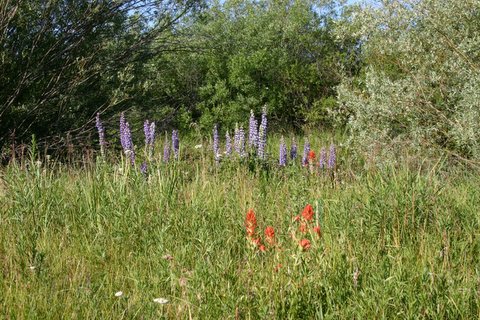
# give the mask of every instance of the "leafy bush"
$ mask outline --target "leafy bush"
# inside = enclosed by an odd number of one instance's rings
[[[480,42],[480,32],[480,1],[433,0],[419,1],[399,0],[386,2],[380,6],[358,7],[352,11],[347,23],[339,27],[338,31],[341,36],[357,37],[360,41],[365,69],[361,77],[345,79],[338,88],[339,106],[335,115],[340,122],[347,125],[352,134],[351,141],[357,150],[371,152],[375,149],[382,155],[395,155],[395,152],[406,147],[418,151],[433,150],[446,150],[451,154],[480,160],[479,130],[480,116]]]
[[[336,44],[332,32],[336,11],[332,9],[338,2],[331,0],[320,3],[310,0],[292,1],[226,1],[213,5],[194,26],[191,42],[198,43],[198,48],[206,48],[200,56],[195,53],[191,63],[204,66],[205,76],[198,86],[198,103],[193,106],[201,127],[210,129],[215,121],[231,126],[247,118],[252,108],[257,113],[266,105],[275,123],[287,124],[291,127],[300,127],[307,122],[314,124],[325,124],[326,113],[324,106],[330,104],[335,97],[335,86],[341,82],[340,74],[336,71],[346,60],[342,58],[344,49]]]

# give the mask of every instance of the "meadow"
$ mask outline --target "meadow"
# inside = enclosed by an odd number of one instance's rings
[[[9,319],[173,319],[375,319],[379,318],[466,319],[480,318],[480,175],[471,170],[451,168],[444,161],[415,168],[405,165],[369,167],[351,157],[347,151],[338,146],[336,168],[329,170],[301,166],[299,159],[279,168],[277,157],[279,136],[269,139],[266,161],[235,157],[215,161],[209,141],[180,142],[178,161],[160,162],[162,149],[156,147],[145,171],[127,159],[111,157],[114,151],[109,150],[106,156],[81,165],[70,165],[36,156],[13,162],[0,170],[0,318]],[[312,150],[328,144],[332,137],[312,136]],[[313,207],[313,218],[301,214],[308,203]],[[255,214],[254,224],[246,214],[251,208]]]
[[[154,0],[76,1],[0,0],[0,319],[480,319],[480,0],[219,0]]]

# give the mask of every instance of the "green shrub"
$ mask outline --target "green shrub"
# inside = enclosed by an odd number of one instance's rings
[[[356,79],[345,79],[338,88],[339,106],[335,115],[342,124],[346,124],[351,132],[351,142],[361,151],[370,152],[376,148],[382,156],[395,155],[395,151],[405,147],[418,151],[434,150],[446,150],[451,153],[474,159],[480,159],[479,137],[480,107],[480,41],[479,35],[480,2],[448,0],[402,1],[387,1],[383,5],[353,10],[351,16],[353,23],[346,24],[337,29],[340,35],[361,39],[363,59],[366,67],[362,76]]]

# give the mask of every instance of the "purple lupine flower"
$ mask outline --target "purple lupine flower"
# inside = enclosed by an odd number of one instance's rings
[[[128,122],[125,122],[124,127],[123,136],[123,140],[125,144],[124,151],[127,156],[129,156],[132,165],[136,164],[135,163],[135,154],[134,147],[132,139],[130,127]]]
[[[234,134],[234,149],[237,153],[238,155],[240,152],[240,145],[239,140],[240,142],[240,137],[238,124],[237,122],[235,127]]]
[[[324,147],[322,147],[320,152],[319,161],[319,168],[321,169],[325,169],[327,164],[327,160],[326,159],[327,155],[326,150]]]
[[[141,164],[140,171],[143,175],[146,175],[147,171],[147,163],[145,161]]]
[[[251,110],[251,112],[249,122],[249,137],[248,143],[249,147],[253,149],[253,148],[257,147],[258,141],[258,126],[257,121],[255,118],[255,116],[253,110]]]
[[[297,157],[297,145],[295,139],[296,138],[293,138],[291,147],[290,152],[290,158],[291,160],[295,160]]]
[[[280,141],[279,152],[279,165],[282,166],[286,166],[287,162],[287,147],[284,140],[284,137],[282,136]]]
[[[265,133],[267,132],[267,109],[265,105],[262,109],[261,122],[261,124],[260,125],[264,127]]]
[[[150,144],[153,145],[155,138],[155,129],[156,127],[155,122],[152,121],[150,124]]]
[[[228,157],[232,152],[232,147],[231,138],[229,134],[228,129],[225,136],[225,152]]]
[[[238,130],[240,138],[239,142],[240,146],[240,157],[245,157],[245,130],[244,132],[243,127],[239,127],[241,128]]]
[[[260,124],[259,130],[259,134],[258,145],[257,154],[258,158],[264,160],[265,158],[265,140],[264,138],[265,134],[264,127],[261,125]]]
[[[332,143],[330,146],[329,153],[329,157],[327,166],[329,170],[335,168],[336,162],[336,149],[334,144]]]
[[[149,139],[150,144],[149,147],[149,152],[150,152],[149,156],[152,156],[154,147],[155,137],[155,122],[152,121],[150,124]]]
[[[155,122],[152,121],[151,123],[147,120],[145,120],[144,125],[145,144],[145,148],[147,155],[150,159],[151,155],[152,157],[154,144],[155,134]]]
[[[238,153],[241,158],[245,157],[245,133],[243,127],[241,126],[238,131]]]
[[[149,120],[145,120],[144,125],[145,144],[150,147],[152,147],[154,142],[155,136],[155,122],[152,121],[150,124]]]
[[[127,143],[124,138],[125,138],[125,126],[126,122],[124,112],[122,112],[120,116],[120,139],[122,147],[125,151]]]
[[[304,150],[302,160],[302,165],[308,165],[308,156],[310,149],[310,144],[307,138],[305,140],[304,146]]]
[[[170,157],[170,144],[168,140],[167,136],[165,136],[165,140],[163,152],[163,162],[167,163],[169,161]]]
[[[147,147],[150,143],[150,125],[149,120],[145,120],[144,123],[144,129],[145,141],[145,145],[147,145]]]
[[[173,130],[172,133],[172,146],[174,153],[174,157],[177,161],[179,157],[179,143],[178,132],[177,130]]]
[[[265,160],[265,150],[267,142],[267,124],[266,107],[264,107],[262,111],[261,122],[259,127],[258,142],[258,151],[257,155],[261,160]]]
[[[102,157],[106,156],[105,155],[105,148],[106,144],[105,135],[105,130],[103,125],[100,119],[100,116],[98,112],[96,115],[96,127],[98,132],[99,138],[100,152]]]
[[[220,156],[219,151],[220,153],[219,146],[218,128],[217,124],[214,125],[213,134],[213,146],[214,158],[217,163],[220,159]]]
[[[132,140],[130,128],[128,122],[126,122],[124,112],[122,112],[120,118],[120,138],[122,147],[126,155],[130,157],[130,160],[132,164],[133,165],[135,161],[135,155],[134,148]]]

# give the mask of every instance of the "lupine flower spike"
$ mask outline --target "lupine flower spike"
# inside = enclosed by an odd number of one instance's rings
[[[134,165],[135,161],[135,154],[134,149],[130,128],[128,122],[126,122],[125,117],[123,112],[122,111],[120,118],[120,138],[123,149],[125,153],[130,159],[132,165]]]
[[[284,140],[284,137],[282,136],[280,141],[279,152],[279,165],[283,167],[286,166],[287,162],[287,147]]]
[[[106,144],[105,135],[105,130],[103,125],[100,119],[100,116],[98,112],[96,115],[96,125],[99,137],[100,152],[102,157],[106,156],[105,155],[105,148]]]
[[[126,122],[125,125],[125,130],[124,135],[125,133],[125,139],[127,142],[127,146],[126,153],[130,158],[131,164],[134,165],[135,163],[135,154],[134,147],[132,139],[130,127],[128,122]]]
[[[238,123],[236,123],[234,131],[234,149],[237,154],[240,154],[240,136]]]
[[[144,130],[145,140],[145,144],[149,146],[153,146],[154,141],[155,137],[155,122],[149,122],[147,119],[144,123]]]
[[[336,164],[336,149],[334,144],[332,143],[330,147],[329,154],[328,165],[327,163],[328,169],[334,169]]]
[[[155,124],[152,120],[151,124],[147,119],[144,123],[144,124],[145,146],[148,157],[151,157],[153,153],[153,149],[155,136]]]
[[[238,130],[238,136],[237,143],[238,141],[237,151],[239,155],[241,158],[245,157],[245,135],[243,127],[240,127]]]
[[[126,139],[125,129],[126,125],[126,121],[125,116],[123,111],[120,116],[120,139],[121,145],[124,151],[125,151],[129,148],[128,144],[129,143]]]
[[[217,124],[214,125],[213,134],[213,146],[214,158],[217,163],[219,162],[220,158],[219,140],[218,133],[218,129]]]
[[[126,144],[126,143],[124,140],[125,123],[126,123],[124,112],[122,112],[120,116],[120,124],[119,128],[120,136],[120,140],[122,148],[125,150]]]
[[[155,122],[152,121],[150,124],[150,132],[149,132],[150,134],[149,141],[153,148],[153,146],[155,138]]]
[[[302,165],[306,166],[307,164],[308,166],[308,155],[310,151],[310,144],[308,140],[309,139],[305,139],[303,155],[302,160]]]
[[[267,138],[267,122],[266,107],[264,107],[262,111],[261,121],[259,129],[258,140],[258,158],[262,160],[266,160],[265,148],[266,150]]]
[[[231,155],[232,151],[232,145],[231,138],[229,134],[228,129],[225,136],[225,153],[227,156]]]
[[[297,145],[295,139],[296,138],[293,138],[291,147],[290,152],[290,158],[292,161],[296,159],[297,157]]]
[[[327,165],[327,156],[326,149],[323,147],[322,147],[320,152],[319,163],[319,168],[321,169],[325,169]]]
[[[167,163],[169,161],[170,157],[170,144],[168,140],[167,136],[165,136],[165,140],[163,152],[163,162]]]
[[[176,160],[178,160],[179,156],[179,141],[178,132],[177,130],[173,130],[172,133],[172,147],[174,154],[175,161]]]
[[[150,143],[150,125],[149,120],[145,120],[144,123],[144,130],[145,140],[145,144],[147,147]]]
[[[249,133],[248,142],[249,148],[253,150],[258,144],[258,125],[253,110],[251,110],[249,121]]]
[[[147,163],[145,161],[141,164],[140,171],[143,175],[145,175],[147,174]]]

